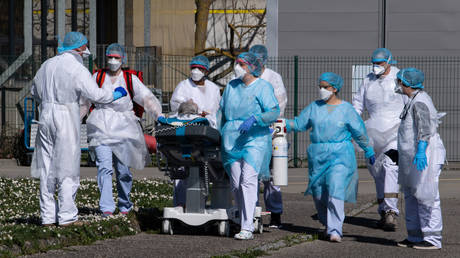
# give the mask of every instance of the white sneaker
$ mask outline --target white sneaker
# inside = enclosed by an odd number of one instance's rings
[[[254,239],[253,233],[249,231],[245,230],[241,230],[238,234],[235,234],[234,238],[240,240],[247,240]]]
[[[343,241],[342,240],[340,236],[335,234],[331,234],[333,235],[330,235],[330,240],[331,242],[335,242],[339,243]]]

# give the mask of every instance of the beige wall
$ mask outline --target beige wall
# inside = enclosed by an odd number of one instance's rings
[[[151,46],[161,46],[163,55],[193,55],[194,44],[195,16],[194,12],[195,8],[195,4],[194,0],[151,0],[150,31],[150,40]],[[132,5],[132,21],[126,23],[127,38],[127,42],[131,43],[135,47],[144,46],[144,0],[133,0],[125,2],[128,10]]]

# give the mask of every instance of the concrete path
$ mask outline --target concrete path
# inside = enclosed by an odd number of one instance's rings
[[[306,186],[307,179],[306,168],[300,169],[289,169],[289,187],[283,187],[284,212],[283,217],[284,228],[279,230],[272,230],[266,229],[262,235],[255,235],[255,240],[249,241],[238,241],[228,238],[216,236],[215,229],[208,231],[189,229],[183,228],[179,234],[171,236],[167,235],[142,233],[137,235],[97,242],[89,246],[77,246],[35,255],[32,257],[184,257],[209,257],[215,255],[223,255],[236,250],[243,251],[248,248],[259,246],[272,242],[294,233],[304,232],[310,234],[316,234],[321,225],[312,217],[316,213],[311,196],[303,196]],[[395,243],[405,238],[405,228],[402,214],[399,220],[400,226],[396,232],[386,232],[375,228],[375,223],[379,217],[376,212],[376,206],[368,205],[375,200],[375,190],[373,180],[366,169],[360,169],[358,204],[346,204],[346,212],[355,216],[347,216],[344,226],[344,242],[336,244],[321,240],[317,240],[270,252],[271,257],[369,257],[373,256],[386,257],[459,257],[460,251],[460,221],[457,214],[460,214],[460,170],[443,170],[440,181],[440,191],[442,203],[444,225],[443,236],[443,249],[439,251],[423,251],[412,249],[396,247]],[[25,177],[29,175],[29,167],[2,166],[0,170],[0,176],[17,177]],[[148,168],[133,173],[136,178],[165,178],[163,173],[154,168]],[[81,177],[96,177],[96,168],[81,167]],[[361,207],[371,207],[357,214]],[[265,224],[269,218],[265,217]]]

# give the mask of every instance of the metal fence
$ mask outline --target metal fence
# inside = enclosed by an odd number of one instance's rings
[[[278,57],[269,59],[267,66],[273,69],[281,74],[288,94],[288,103],[285,116],[291,118],[300,113],[302,109],[317,98],[319,75],[324,72],[334,72],[343,76],[345,83],[338,97],[350,102],[353,94],[358,88],[366,74],[370,71],[369,57]],[[425,88],[432,98],[435,105],[439,112],[447,112],[447,116],[443,118],[439,130],[447,150],[447,160],[452,161],[460,161],[460,140],[458,139],[460,127],[460,107],[457,100],[460,95],[460,89],[458,85],[460,74],[460,57],[409,57],[402,56],[393,58],[398,61],[397,67],[416,67],[425,72]],[[144,80],[147,86],[161,89],[163,93],[163,102],[168,103],[176,84],[189,77],[189,62],[192,57],[176,56],[158,56],[145,50],[140,51],[135,48],[127,48],[129,67],[144,71]],[[22,129],[21,109],[24,97],[28,94],[32,78],[41,64],[39,58],[29,58],[26,62],[2,87],[2,97],[0,101],[3,117],[9,128]],[[309,143],[309,138],[306,132],[294,134],[290,134],[288,139],[291,145],[288,156],[296,161],[298,166],[306,165],[306,150]],[[231,60],[225,57],[211,59],[211,65],[224,64],[217,69],[212,71],[209,78],[215,78],[230,68],[232,64]],[[102,66],[105,62],[105,46],[98,47],[96,63]],[[232,73],[226,73],[223,77],[217,80],[218,84],[224,86],[232,78]],[[362,153],[358,153],[358,160],[363,161]],[[167,104],[164,109],[168,113]]]
[[[286,117],[291,118],[296,114],[300,114],[301,110],[318,97],[318,76],[324,72],[336,72],[344,77],[344,86],[339,94],[340,98],[350,102],[353,94],[360,86],[364,77],[370,70],[369,57],[281,57],[269,59],[268,67],[272,67],[282,75],[289,98],[286,110]],[[407,67],[415,67],[425,72],[425,88],[432,98],[438,112],[447,112],[447,116],[442,119],[442,123],[438,129],[447,150],[447,160],[452,161],[460,161],[460,142],[459,138],[460,122],[460,107],[458,100],[460,96],[459,80],[460,74],[460,57],[409,57],[402,56],[393,58],[399,62],[395,65],[400,68]],[[299,159],[306,159],[306,149],[309,143],[309,138],[306,133],[301,133],[296,136],[293,134],[289,135],[289,141],[293,147],[290,148],[290,157],[299,157]],[[358,156],[362,162],[362,152]],[[294,141],[295,136],[298,139]]]
[[[267,66],[280,73],[283,79],[288,95],[288,102],[285,115],[288,119],[300,114],[303,108],[318,98],[318,76],[324,72],[335,72],[344,77],[344,86],[338,96],[346,101],[351,102],[353,93],[357,91],[366,75],[371,71],[371,65],[369,57],[278,57],[269,59]],[[417,57],[402,56],[393,58],[399,62],[395,65],[400,68],[407,67],[415,67],[425,72],[425,88],[432,98],[435,105],[439,112],[447,112],[447,116],[443,118],[439,130],[447,151],[447,160],[452,161],[460,161],[460,142],[459,138],[460,124],[460,106],[457,101],[460,96],[459,78],[460,74],[460,57]],[[188,64],[190,57],[176,57],[163,57],[162,62],[163,76],[168,79],[162,81],[162,88],[164,92],[171,92],[179,81],[187,78],[189,71]],[[299,166],[305,166],[307,156],[306,149],[310,142],[308,132],[289,134],[288,140],[291,145],[288,156]],[[232,75],[230,74],[217,81],[224,86],[230,79]],[[358,152],[358,161],[363,162],[364,158],[362,152]],[[229,66],[225,66],[211,75],[218,73]],[[213,65],[220,60],[212,60]],[[367,118],[366,112],[362,117]]]

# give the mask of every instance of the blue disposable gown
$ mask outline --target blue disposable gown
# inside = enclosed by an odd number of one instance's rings
[[[305,131],[312,128],[310,135],[311,143],[307,149],[309,170],[309,184],[305,194],[311,194],[315,197],[319,197],[324,193],[328,193],[330,197],[349,202],[356,202],[356,198],[358,182],[357,164],[353,145],[351,141],[352,137],[365,152],[366,159],[375,153],[370,146],[364,123],[351,104],[344,101],[338,105],[328,105],[323,100],[319,100],[312,103],[303,110],[300,115],[292,120],[287,120],[287,131]]]
[[[221,100],[219,113],[222,138],[222,157],[225,170],[230,174],[230,167],[232,163],[241,159],[250,164],[259,175],[260,179],[270,177],[268,168],[271,155],[271,135],[269,129],[269,125],[275,121],[279,115],[280,109],[271,84],[263,79],[258,79],[247,86],[241,79],[236,79],[229,82],[226,87]],[[251,116],[256,117],[256,123],[246,134],[240,134],[238,129],[243,122]]]

